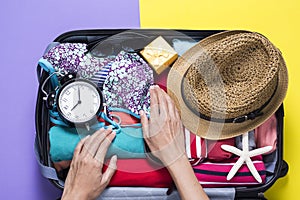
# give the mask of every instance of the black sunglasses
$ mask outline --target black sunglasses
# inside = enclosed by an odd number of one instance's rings
[[[130,53],[137,53],[141,50],[147,45],[154,39],[154,36],[149,36],[139,33],[126,31],[100,40],[90,43],[87,48],[89,53],[93,56],[98,57],[116,56],[120,51],[124,51]]]

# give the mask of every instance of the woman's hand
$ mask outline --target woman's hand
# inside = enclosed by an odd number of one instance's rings
[[[185,153],[184,138],[182,123],[176,107],[170,97],[161,89],[157,86],[152,86],[150,90],[151,104],[150,119],[148,119],[144,112],[140,112],[144,137],[153,155],[160,159],[166,167],[171,175],[176,185],[182,199],[192,200],[195,199],[207,200],[208,198],[197,179]]]
[[[75,149],[73,158],[67,178],[65,184],[65,188],[63,193],[62,200],[74,200],[78,199],[83,200],[93,200],[97,198],[102,192],[106,187],[110,181],[116,169],[117,156],[113,156],[110,161],[109,165],[106,171],[102,173],[103,164],[107,150],[115,136],[115,132],[110,129],[105,130],[102,128],[94,133],[92,136],[88,136],[80,141]]]
[[[185,154],[184,139],[183,129],[181,120],[177,110],[172,100],[166,92],[161,89],[157,86],[150,86],[150,94],[151,98],[150,107],[151,113],[149,121],[143,110],[140,112],[143,131],[144,137],[153,155],[162,161],[165,166],[172,164],[175,161]]]

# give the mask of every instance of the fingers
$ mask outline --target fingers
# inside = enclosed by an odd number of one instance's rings
[[[94,157],[98,162],[103,163],[104,159],[108,149],[116,134],[114,131],[108,135],[103,141],[100,145],[96,152]],[[102,170],[102,167],[101,168]]]
[[[75,149],[73,154],[73,158],[71,164],[71,168],[76,168],[76,164],[75,164],[78,160],[79,158],[80,160],[79,156],[83,148],[86,141],[90,136],[91,135],[86,136],[85,138],[81,139],[79,143],[77,145]]]
[[[101,184],[103,184],[107,185],[109,183],[117,168],[117,157],[115,154],[111,159],[109,163],[108,167],[104,173],[101,181]]]
[[[176,107],[173,101],[167,93],[163,90],[157,86],[152,86],[150,92],[151,99],[150,97],[151,104],[150,106],[154,103],[153,107],[154,115],[162,114],[168,116],[173,119],[175,118],[178,119],[179,117],[179,115]],[[153,115],[152,108],[151,106],[151,116]],[[156,106],[157,104],[157,108]]]
[[[151,117],[155,117],[154,118],[158,117],[160,112],[159,109],[158,97],[157,90],[158,86],[151,86],[150,89],[150,103]]]
[[[161,115],[165,116],[169,114],[168,110],[168,106],[166,98],[166,94],[163,90],[158,87],[155,88],[157,95],[159,108],[160,114]]]
[[[140,115],[142,127],[142,131],[144,136],[144,138],[148,138],[150,136],[149,133],[150,135],[149,130],[149,122],[147,117],[144,111],[142,109],[139,113]]]
[[[74,151],[73,156],[75,158],[79,155],[83,147],[85,142],[90,136],[91,135],[86,136],[85,138],[81,139],[79,143],[77,145]]]
[[[168,110],[167,108],[168,115],[169,113],[170,118],[174,119],[176,118],[178,113],[174,103],[170,96],[163,90],[162,89],[160,90],[162,95],[160,95],[164,97],[164,101],[166,102],[167,106]]]
[[[110,133],[111,135],[112,130],[111,128],[104,130],[106,129],[102,128],[98,130],[85,142],[85,143],[84,147],[82,151],[82,155],[85,156],[89,156],[93,157],[95,156],[98,149],[101,144]]]
[[[116,134],[112,129],[104,129],[102,128],[97,131],[91,136],[88,136],[79,142],[74,152],[74,158],[77,160],[81,158],[89,157],[89,159],[94,159],[98,162],[103,164],[107,151]],[[98,165],[100,166],[100,170],[102,170],[102,165]],[[76,158],[80,156],[80,158]]]

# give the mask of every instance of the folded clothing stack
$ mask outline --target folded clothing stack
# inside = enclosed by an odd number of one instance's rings
[[[56,70],[70,70],[78,72],[83,78],[87,78],[97,83],[97,85],[103,87],[104,94],[109,99],[115,101],[108,101],[109,106],[118,106],[127,105],[122,109],[126,109],[137,114],[138,109],[149,110],[149,96],[148,89],[151,84],[155,83],[161,86],[165,89],[167,76],[169,67],[167,68],[158,76],[152,77],[152,72],[147,64],[136,54],[130,54],[123,52],[113,58],[109,57],[98,60],[85,53],[87,52],[86,45],[66,43],[58,45],[49,51],[44,57],[53,65]],[[243,165],[231,180],[227,180],[226,176],[233,166],[237,159],[232,153],[223,150],[220,146],[225,145],[235,146],[241,148],[241,138],[239,137],[216,141],[204,139],[197,136],[184,128],[186,151],[188,157],[194,169],[196,176],[203,187],[222,187],[259,184],[252,176],[247,166]],[[121,132],[117,136],[113,142],[107,157],[109,157],[114,154],[118,155],[118,168],[116,173],[112,179],[110,186],[133,186],[156,187],[170,187],[172,184],[172,180],[166,168],[159,167],[148,161],[145,157],[144,143],[140,127],[123,127]],[[79,141],[82,135],[92,134],[92,132],[82,134],[80,137],[78,133],[84,131],[69,127],[62,127],[58,125],[54,125],[49,131],[50,147],[50,156],[55,168],[60,172],[68,169],[73,155],[74,148]],[[257,148],[265,146],[273,146],[272,152],[276,149],[277,136],[276,133],[276,117],[272,116],[269,120],[255,130],[251,135],[249,145],[249,149]],[[115,86],[125,82],[132,81],[126,73],[134,73],[137,71],[127,66],[142,67],[147,71],[147,79],[140,77],[139,85],[134,88],[128,87],[126,90],[129,98],[127,104],[119,101],[118,96],[115,95],[118,91]],[[266,171],[262,156],[258,156],[251,159],[261,178],[263,183],[266,177]],[[114,113],[110,113],[116,115],[121,119],[123,125],[140,124],[139,119],[125,113]],[[107,79],[102,76],[111,76],[116,74],[119,75],[113,79]],[[89,74],[84,73],[87,65],[91,68]],[[112,61],[117,61],[125,65],[114,65]],[[76,53],[71,54],[67,52],[74,52],[79,50],[81,57]],[[143,94],[143,98],[134,98]],[[101,74],[96,74],[101,70]],[[138,91],[134,90],[139,87]],[[147,105],[146,108],[142,105]]]
[[[227,180],[226,177],[236,161],[237,161],[237,157],[235,157],[229,152],[224,151],[221,147],[223,144],[236,146],[236,147],[240,148],[240,139],[239,137],[216,141],[208,140],[199,137],[185,129],[184,128],[185,135],[187,156],[189,157],[195,173],[200,183],[205,187],[222,187],[248,185],[256,185],[261,183],[257,182],[245,164],[242,165],[242,166],[231,180]],[[127,151],[127,156],[120,156],[117,163],[118,169],[109,186],[132,186],[155,187],[172,187],[172,180],[166,168],[154,164],[146,158],[138,157],[132,157],[133,154]],[[76,142],[72,141],[75,136],[79,138],[76,139],[77,142],[81,139],[77,134],[70,136],[70,133],[60,132],[59,138],[68,137],[68,138],[52,140],[50,135],[50,152],[54,151],[58,153],[56,156],[60,156],[60,159],[54,159],[54,166],[58,172],[68,169],[72,157],[72,153],[77,143]],[[257,156],[251,159],[255,167],[261,177],[263,183],[266,181],[266,168],[262,156]],[[134,124],[138,123],[139,119],[122,112],[112,112],[113,115],[122,118],[122,125]],[[262,135],[260,131],[265,129],[271,125],[276,128],[276,117],[272,116],[271,118],[257,129],[251,135]],[[264,143],[265,146],[267,141],[261,141],[262,137],[253,137],[249,144]],[[131,150],[128,151],[141,151],[144,144],[137,145],[128,145]],[[268,135],[274,134],[274,130],[268,133]],[[65,156],[65,152],[69,152],[67,157]],[[68,146],[67,144],[63,141],[68,141]],[[256,148],[252,146],[250,149]],[[274,139],[269,141],[274,142]],[[56,144],[61,142],[61,145]]]

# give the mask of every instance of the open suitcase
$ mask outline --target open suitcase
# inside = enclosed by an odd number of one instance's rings
[[[58,44],[67,43],[82,43],[87,45],[87,51],[94,51],[95,54],[99,54],[98,49],[94,47],[111,37],[115,39],[109,42],[114,43],[114,48],[107,50],[106,54],[113,54],[123,48],[123,43],[127,45],[134,45],[133,50],[140,50],[146,45],[161,35],[169,44],[175,48],[179,55],[192,45],[206,37],[221,31],[184,30],[139,30],[141,29],[131,30],[115,29],[113,30],[81,30],[68,32],[61,35],[54,40],[47,48],[45,52]],[[271,171],[265,171],[265,180],[264,184],[248,185],[239,185],[215,188],[213,187],[204,188],[211,199],[265,199],[264,192],[270,188],[275,183],[277,179],[286,175],[288,171],[288,165],[283,159],[283,122],[284,114],[283,105],[281,105],[275,114],[277,122],[277,141],[276,148],[271,156],[266,156],[262,159],[267,160],[273,158],[271,162],[273,167]],[[39,84],[39,88],[37,96],[36,109],[36,129],[35,150],[38,162],[43,176],[49,179],[58,188],[63,189],[63,182],[54,166],[49,154],[49,138],[48,133],[53,123],[50,119],[49,107],[44,99],[45,93],[50,94],[54,89],[51,85],[49,79],[49,71],[45,70],[42,66],[38,65],[37,72]],[[119,187],[116,186],[107,188],[99,199],[180,199],[176,190],[171,191],[167,188],[147,187]],[[175,46],[179,43],[184,45],[184,48]],[[155,81],[160,80],[159,75],[155,74],[156,78]],[[160,74],[167,74],[167,71]],[[121,38],[121,43],[117,40]],[[127,44],[125,42],[132,41]]]

